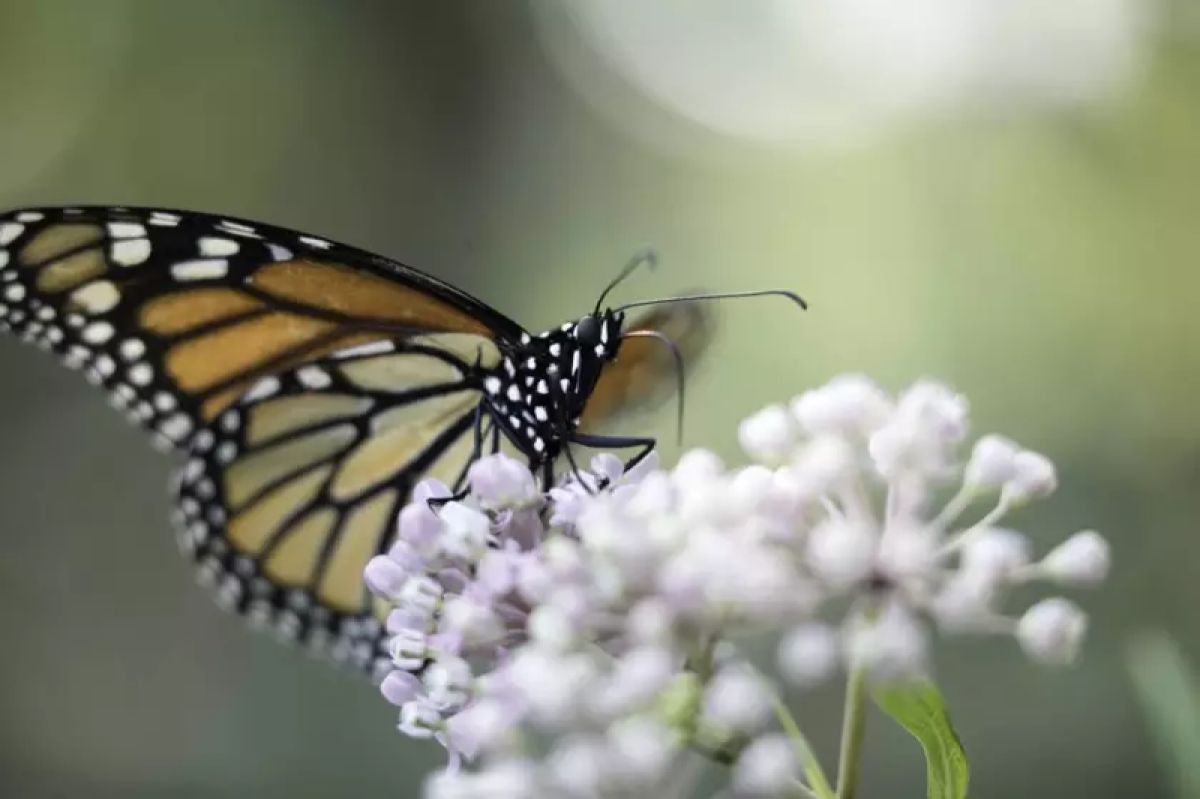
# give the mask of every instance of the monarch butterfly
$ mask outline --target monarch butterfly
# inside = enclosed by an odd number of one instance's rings
[[[591,431],[622,409],[652,394],[669,364],[644,336],[701,345],[708,320],[695,305],[656,301],[602,309],[604,298],[638,263],[633,261],[607,288],[591,313],[535,336],[470,295],[413,268],[330,240],[236,218],[142,207],[28,208],[0,215],[0,326],[57,353],[110,394],[112,403],[150,431],[161,447],[185,454],[175,480],[174,522],[183,549],[197,561],[201,581],[215,587],[219,603],[288,638],[370,671],[385,662],[382,608],[367,594],[361,577],[365,562],[389,546],[395,515],[417,480],[429,476],[460,486],[471,463],[483,453],[502,449],[518,454],[550,480],[557,460],[572,445],[639,448],[638,458],[655,444],[650,438],[608,438]],[[640,305],[658,305],[641,320],[625,325],[625,310]]]

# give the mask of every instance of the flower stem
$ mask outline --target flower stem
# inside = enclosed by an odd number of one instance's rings
[[[862,744],[865,728],[867,670],[862,663],[853,663],[850,670],[847,681],[839,756],[836,799],[854,799],[857,787]]]
[[[775,714],[782,728],[793,742],[801,759],[807,780],[812,789],[810,793],[818,799],[838,799],[811,747],[792,714],[782,699],[775,698]]]

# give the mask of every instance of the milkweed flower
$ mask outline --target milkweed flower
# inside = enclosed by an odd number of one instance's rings
[[[383,697],[400,707],[400,730],[409,736],[437,738],[460,767],[434,776],[425,787],[430,797],[647,795],[669,784],[690,751],[732,764],[730,785],[739,795],[790,796],[799,782],[795,752],[783,748],[773,719],[782,687],[808,688],[846,667],[883,681],[928,674],[938,635],[995,634],[1011,636],[1033,661],[1058,667],[1075,661],[1088,623],[1081,609],[1066,599],[1051,596],[1014,618],[999,610],[1010,588],[1038,580],[1064,586],[1096,585],[1111,566],[1108,544],[1094,530],[1076,534],[1037,560],[1029,537],[1000,525],[1010,510],[1053,492],[1058,477],[1050,460],[1000,436],[983,436],[964,454],[970,411],[966,399],[940,383],[921,381],[893,397],[862,376],[850,375],[750,416],[738,428],[751,465],[730,469],[710,450],[692,450],[666,471],[652,455],[627,472],[619,459],[605,453],[542,496],[528,468],[503,454],[483,458],[470,469],[467,493],[454,498],[446,486],[425,482],[400,516],[396,544],[366,566],[367,585],[394,607],[387,621],[395,670],[381,683]]]

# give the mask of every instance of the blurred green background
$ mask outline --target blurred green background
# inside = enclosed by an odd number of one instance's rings
[[[580,314],[629,255],[646,243],[659,248],[663,266],[622,289],[632,299],[691,288],[793,287],[813,303],[803,318],[781,303],[724,305],[717,340],[690,387],[687,439],[733,458],[739,418],[846,370],[863,371],[894,388],[926,374],[947,380],[971,398],[977,432],[1005,432],[1057,461],[1062,490],[1017,520],[1043,547],[1084,526],[1110,535],[1118,561],[1110,586],[1081,600],[1093,615],[1093,634],[1081,666],[1063,674],[1029,666],[1010,641],[950,641],[938,654],[939,675],[974,765],[973,798],[1166,796],[1120,658],[1127,636],[1144,627],[1164,627],[1193,655],[1200,651],[1200,408],[1200,24],[1189,0],[1122,17],[1084,48],[1097,7],[1069,2],[1078,18],[1008,20],[1020,46],[967,82],[951,56],[915,74],[886,66],[907,52],[829,35],[786,3],[615,3],[421,2],[0,0],[0,206],[113,202],[213,210],[289,226],[382,252],[453,281],[535,329]],[[396,735],[393,714],[366,684],[245,631],[196,587],[167,530],[167,463],[76,377],[36,350],[3,340],[0,354],[0,796],[158,797],[383,795],[409,798],[439,753]],[[916,745],[878,716],[871,721],[865,798],[923,796],[924,769]],[[835,746],[839,698],[832,692],[801,699],[802,718],[824,752]],[[809,99],[818,95],[838,111],[829,125],[807,130]],[[670,437],[670,410],[644,424]],[[833,58],[834,71],[813,68],[811,53]],[[924,0],[913,13],[938,13],[944,5]],[[886,24],[869,32],[890,43]]]

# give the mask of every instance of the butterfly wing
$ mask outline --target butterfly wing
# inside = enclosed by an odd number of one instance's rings
[[[69,366],[84,369],[89,379],[109,389],[114,403],[156,433],[161,444],[180,447],[262,376],[288,369],[352,345],[432,333],[463,333],[499,341],[516,341],[523,332],[519,326],[463,292],[409,267],[342,244],[259,223],[195,213],[133,208],[32,208],[0,215],[0,325],[62,355]]]
[[[368,602],[360,574],[367,558],[387,547],[396,511],[417,479],[427,474],[455,482],[474,454],[478,370],[495,366],[501,349],[525,335],[519,326],[461,291],[404,265],[334,242],[245,220],[176,211],[94,207],[28,209],[0,215],[0,326],[55,352],[110,392],[113,403],[154,432],[159,443],[189,453],[177,482],[176,520],[182,541],[224,603],[258,621],[270,620],[281,634],[368,666],[381,638],[379,621]],[[487,441],[499,441],[489,417],[481,429]]]
[[[385,608],[371,599],[361,579],[367,559],[387,549],[394,535],[397,514],[418,478],[435,476],[451,486],[461,482],[468,467],[490,436],[473,369],[496,364],[500,353],[488,339],[470,334],[432,334],[403,341],[370,343],[264,379],[198,433],[178,479],[176,522],[182,545],[199,563],[201,580],[217,589],[220,604],[274,629],[282,637],[364,668],[387,668],[382,622]]]
[[[614,422],[633,412],[654,408],[673,396],[677,385],[676,363],[670,350],[663,342],[650,338],[630,337],[622,341],[616,359],[605,367],[585,407],[579,427],[583,432],[598,432],[611,428]],[[679,302],[655,307],[626,323],[625,332],[649,331],[661,334],[674,342],[689,372],[711,342],[714,325],[712,315],[706,305],[696,302]]]

